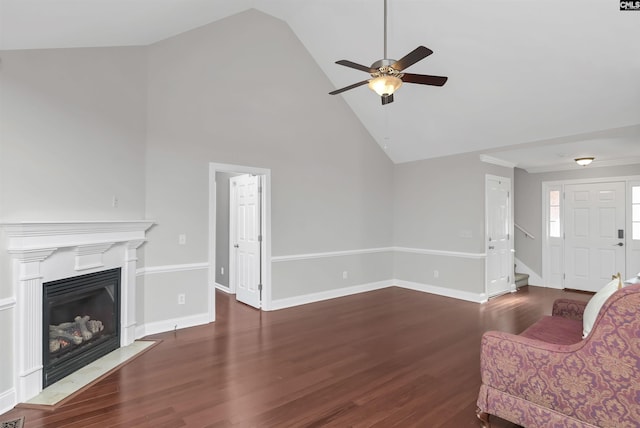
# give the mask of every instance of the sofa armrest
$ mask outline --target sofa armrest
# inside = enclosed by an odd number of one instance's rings
[[[562,298],[555,300],[553,305],[552,314],[554,316],[559,316],[580,321],[583,320],[583,314],[585,309],[588,302],[576,300]]]
[[[573,358],[578,350],[583,347],[583,343],[568,345],[558,345],[504,332],[490,331],[484,334],[482,338],[480,362],[483,388],[496,390],[516,399],[533,402],[562,413],[568,409],[577,407],[588,408],[597,403],[598,396],[589,394],[592,389],[597,389],[599,385],[592,383],[593,379],[587,374],[582,373],[584,366],[577,366]],[[488,407],[487,397],[478,397],[478,407],[483,410]]]
[[[480,362],[482,382],[500,390],[506,390],[515,395],[519,395],[522,391],[515,390],[527,384],[526,369],[535,374],[539,370],[546,370],[549,362],[549,356],[553,355],[557,358],[561,359],[571,355],[579,348],[583,346],[582,343],[567,345],[552,344],[535,339],[509,333],[496,331],[487,331],[482,335]],[[540,358],[543,354],[546,358]],[[518,380],[522,381],[518,386]]]

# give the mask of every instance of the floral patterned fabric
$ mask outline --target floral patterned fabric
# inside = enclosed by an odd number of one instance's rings
[[[640,285],[632,285],[618,291],[610,297],[600,310],[591,333],[586,339],[570,345],[549,343],[531,338],[499,332],[490,331],[483,335],[481,349],[481,370],[482,384],[477,403],[479,410],[527,427],[596,427],[613,428],[640,427]],[[563,299],[554,305],[554,316],[579,317],[580,304]]]
[[[552,315],[570,319],[582,321],[585,308],[586,308],[587,302],[579,301],[568,299],[557,299],[553,305]]]

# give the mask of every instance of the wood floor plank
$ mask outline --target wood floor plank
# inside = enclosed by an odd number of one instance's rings
[[[148,339],[163,339],[161,343],[53,411],[17,408],[1,416],[0,420],[26,416],[25,428],[56,427],[78,428],[119,427],[194,427],[220,428],[245,427],[479,427],[474,406],[480,384],[479,349],[481,333],[492,329],[519,333],[544,315],[550,314],[553,300],[562,296],[588,301],[589,295],[535,287],[525,287],[517,292],[496,298],[483,305],[394,287],[273,312],[261,312],[235,301],[231,295],[216,293],[217,321],[212,324],[152,336]],[[513,424],[495,418],[494,428],[514,428]]]

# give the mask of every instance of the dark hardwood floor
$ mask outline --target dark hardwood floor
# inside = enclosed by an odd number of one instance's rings
[[[550,314],[553,300],[559,296],[588,300],[589,295],[535,287],[524,287],[516,293],[501,296],[481,305],[395,287],[273,312],[260,312],[237,302],[228,295],[217,293],[217,321],[212,324],[148,337],[163,340],[160,344],[53,411],[16,408],[0,416],[0,420],[26,416],[25,428],[50,427],[335,427],[478,427],[475,403],[480,383],[479,368],[479,345],[482,332],[492,329],[519,333],[543,315]],[[492,425],[497,428],[515,427],[507,422],[495,418]]]

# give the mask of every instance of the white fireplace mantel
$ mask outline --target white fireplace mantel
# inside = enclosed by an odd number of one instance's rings
[[[121,346],[129,345],[134,341],[136,323],[135,308],[137,248],[145,242],[146,231],[154,224],[151,220],[136,221],[19,222],[0,224],[6,240],[6,248],[14,260],[12,274],[12,284],[15,295],[16,314],[13,331],[16,398],[18,402],[27,401],[42,391],[43,352],[42,347],[42,283],[67,277],[121,267]]]
[[[101,241],[108,242],[114,239],[119,242],[123,242],[133,239],[144,239],[145,231],[155,222],[144,220],[138,221],[76,221],[54,222],[26,222],[2,223],[1,226],[8,238],[8,250],[30,249],[62,246],[66,247],[87,244],[94,244]]]

